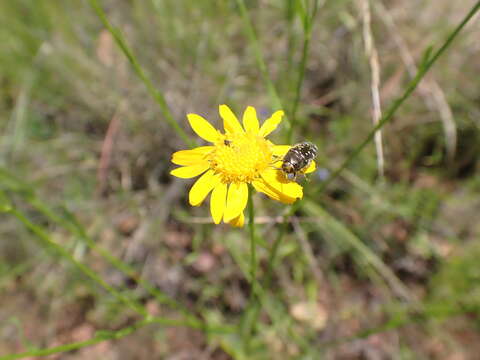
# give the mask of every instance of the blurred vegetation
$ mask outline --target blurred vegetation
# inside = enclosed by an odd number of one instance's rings
[[[0,319],[0,360],[54,354],[51,359],[474,359],[480,350],[479,223],[480,77],[478,20],[469,22],[410,97],[382,129],[386,176],[379,176],[375,146],[371,143],[323,190],[325,181],[372,131],[371,67],[365,50],[364,1],[251,0],[245,1],[58,1],[0,0]],[[239,114],[248,105],[256,106],[262,119],[281,106],[289,118],[272,137],[275,143],[310,140],[319,146],[318,170],[304,184],[305,198],[293,210],[255,193],[260,287],[257,304],[250,301],[248,231],[211,224],[207,206],[188,207],[186,182],[169,176],[171,153],[186,146],[175,124],[194,140],[184,115],[190,112],[201,114],[218,126],[217,106],[226,102]],[[476,1],[371,1],[371,32],[381,71],[380,95],[384,111],[402,94],[430,46],[436,51]],[[108,31],[101,19],[102,10],[113,27]],[[272,248],[277,249],[275,262],[269,266]]]

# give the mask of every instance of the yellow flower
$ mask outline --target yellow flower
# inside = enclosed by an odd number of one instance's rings
[[[219,113],[223,120],[225,134],[215,129],[207,120],[196,114],[188,114],[187,118],[193,130],[198,136],[212,144],[208,146],[202,146],[189,150],[176,151],[172,156],[172,163],[182,166],[171,171],[171,175],[181,178],[192,178],[202,174],[189,191],[189,201],[192,206],[199,206],[211,191],[210,207],[213,220],[215,224],[219,224],[222,219],[234,226],[244,226],[244,216],[243,212],[248,202],[248,184],[252,185],[257,191],[262,192],[271,198],[280,202],[290,204],[303,196],[302,187],[294,181],[290,181],[279,169],[281,165],[281,159],[292,146],[286,145],[275,145],[264,137],[276,129],[284,114],[283,111],[277,111],[260,127],[255,108],[248,106],[243,115],[243,127],[228,106],[220,104]],[[312,162],[304,173],[314,172],[316,163]]]

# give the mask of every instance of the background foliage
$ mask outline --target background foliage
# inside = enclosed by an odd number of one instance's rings
[[[368,10],[365,1],[238,0],[234,1],[58,1],[0,0],[0,302],[0,359],[24,358],[52,354],[51,358],[74,359],[343,359],[470,359],[478,353],[480,301],[478,258],[480,109],[478,21],[470,20],[431,70],[425,67],[476,3],[472,1],[372,1]],[[248,231],[211,224],[207,207],[188,208],[185,181],[169,176],[171,154],[194,140],[184,115],[189,112],[200,113],[218,126],[217,105],[226,102],[239,114],[248,105],[256,106],[263,120],[275,109],[284,108],[289,119],[273,137],[276,143],[293,143],[307,139],[316,143],[320,150],[318,171],[305,184],[305,199],[292,209],[254,195],[260,287],[255,302],[250,300]],[[370,143],[358,153],[358,145],[372,134],[372,76],[378,54],[381,104],[387,119],[382,130],[385,164],[383,177],[377,162],[378,147]],[[430,72],[391,118],[387,109],[406,91],[416,72]],[[340,173],[334,171],[347,159],[353,160]],[[371,52],[365,43],[373,39]]]

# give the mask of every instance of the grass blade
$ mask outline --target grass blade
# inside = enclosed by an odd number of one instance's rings
[[[190,138],[179,124],[178,124],[170,110],[162,92],[156,88],[140,64],[137,58],[126,42],[120,30],[112,25],[108,19],[106,14],[103,9],[99,4],[97,0],[89,0],[90,4],[104,25],[111,34],[119,47],[129,61],[135,72],[144,84],[148,92],[158,104],[164,117],[167,122],[182,139],[187,144],[191,147],[193,147],[197,144]]]
[[[471,9],[455,29],[452,31],[443,44],[433,55],[430,54],[431,50],[430,47],[415,77],[410,81],[402,95],[396,100],[392,104],[378,123],[373,128],[366,137],[352,152],[347,158],[329,177],[320,187],[317,191],[323,192],[326,187],[335,179],[339,176],[342,171],[349,165],[370,142],[375,136],[376,132],[389,122],[390,122],[397,111],[400,107],[412,94],[426,74],[452,43],[466,25],[480,9],[480,1],[478,1]]]

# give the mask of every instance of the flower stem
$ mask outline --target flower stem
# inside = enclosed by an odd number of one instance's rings
[[[239,324],[239,328],[245,350],[248,352],[250,351],[251,342],[255,329],[256,320],[258,317],[259,310],[258,303],[259,298],[257,292],[258,288],[257,275],[256,237],[255,232],[255,214],[252,196],[253,188],[249,185],[248,200],[248,208],[249,220],[248,224],[250,241],[250,274],[249,278],[251,287],[250,297],[247,305],[244,311],[241,322]]]
[[[257,269],[256,244],[255,231],[255,214],[253,201],[252,196],[253,189],[250,187],[248,195],[249,199],[248,200],[248,206],[249,220],[248,227],[249,225],[250,248],[250,272],[251,290],[251,294],[250,296],[252,300],[256,292],[257,288],[257,281],[256,277]]]

